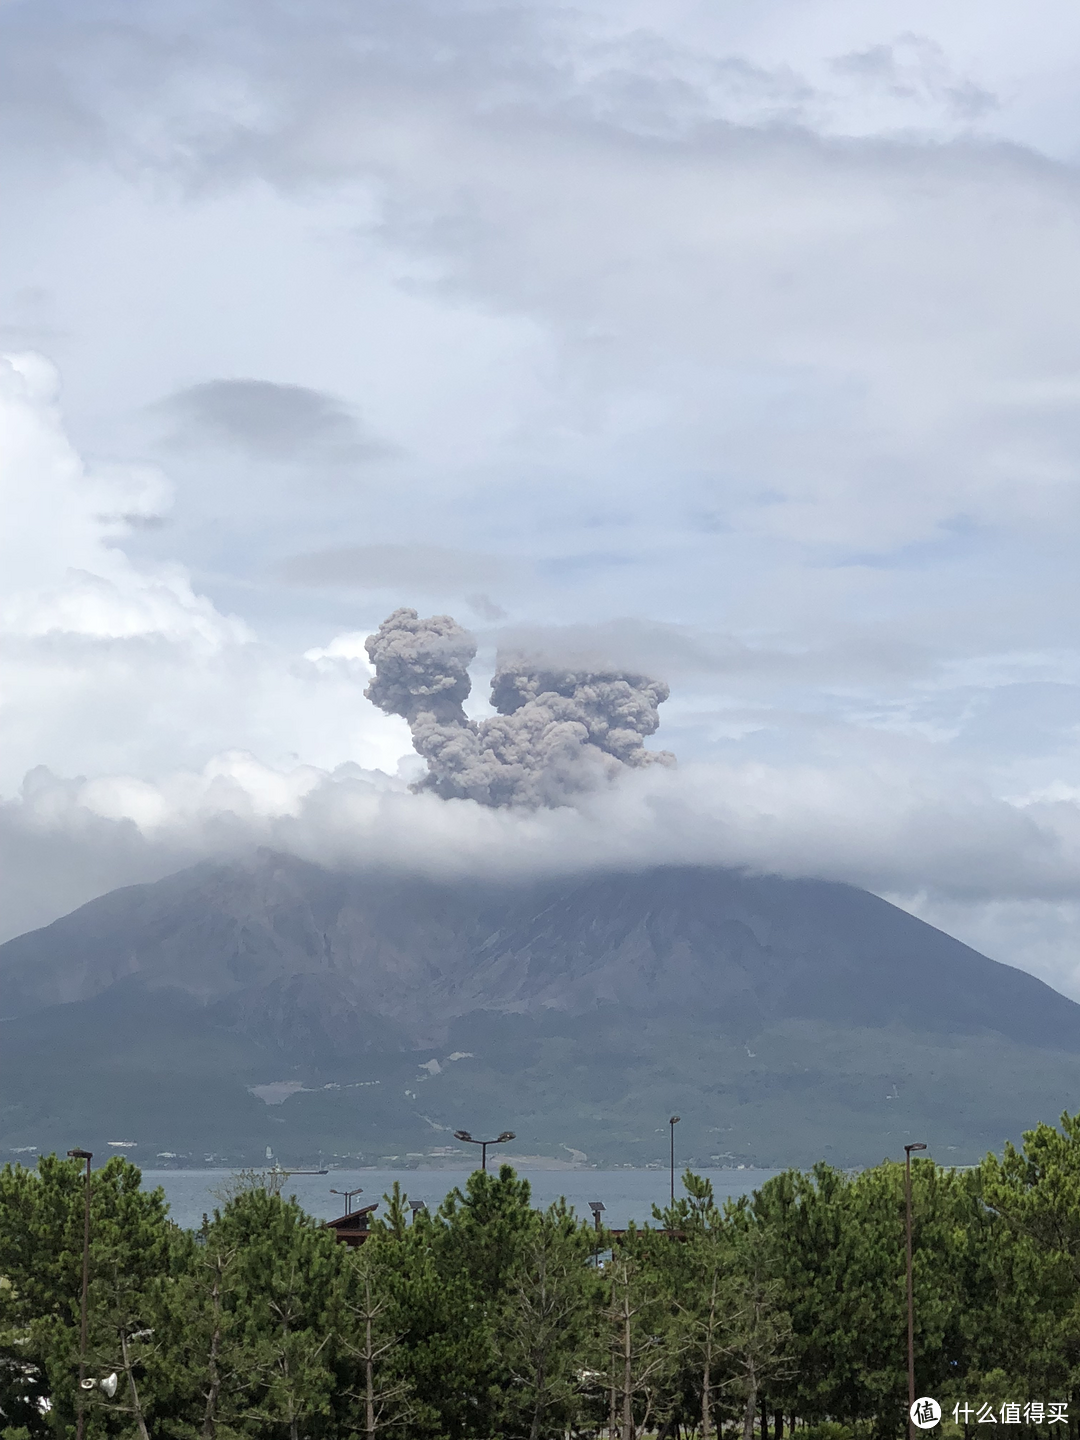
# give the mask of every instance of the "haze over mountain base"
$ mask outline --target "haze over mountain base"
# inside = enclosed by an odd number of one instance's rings
[[[606,1166],[665,1162],[668,1115],[680,1113],[679,1157],[697,1164],[869,1164],[924,1139],[939,1160],[966,1164],[1080,1097],[1080,1007],[1027,974],[996,963],[872,895],[846,886],[687,866],[511,884],[436,881],[390,873],[341,874],[265,851],[247,865],[200,865],[158,883],[119,890],[0,948],[4,1044],[0,1049],[2,1150],[123,1147],[139,1163],[256,1164],[270,1152],[283,1163],[460,1164],[465,1157],[452,1132],[517,1132],[513,1151]]]

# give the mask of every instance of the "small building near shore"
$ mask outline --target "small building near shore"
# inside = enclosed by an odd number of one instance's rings
[[[378,1207],[378,1201],[349,1212],[336,1219],[326,1222],[326,1227],[334,1231],[338,1241],[353,1247],[363,1244],[370,1234],[370,1219],[372,1214]]]

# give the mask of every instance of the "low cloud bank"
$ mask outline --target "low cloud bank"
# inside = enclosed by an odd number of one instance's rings
[[[1012,803],[979,790],[950,793],[901,771],[831,770],[692,764],[673,770],[657,765],[625,774],[619,784],[583,795],[572,808],[499,807],[409,790],[407,780],[347,764],[329,773],[310,766],[275,771],[244,753],[220,755],[201,771],[179,771],[155,785],[121,776],[75,781],[35,770],[16,799],[0,806],[0,909],[5,937],[33,927],[116,885],[152,879],[203,858],[241,857],[264,845],[334,867],[387,866],[451,879],[476,874],[507,878],[676,863],[714,864],[845,881],[888,895],[1001,958],[1028,966],[1063,989],[1080,990],[1069,946],[1047,946],[1037,933],[1037,915],[1046,914],[1060,932],[1060,915],[1080,901],[1080,805],[1070,799]]]

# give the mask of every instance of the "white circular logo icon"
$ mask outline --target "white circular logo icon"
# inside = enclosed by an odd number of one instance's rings
[[[940,1422],[942,1412],[939,1403],[931,1397],[922,1397],[912,1404],[909,1412],[912,1423],[919,1429],[931,1429]]]

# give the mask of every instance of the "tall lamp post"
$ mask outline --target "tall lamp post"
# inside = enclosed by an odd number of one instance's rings
[[[515,1132],[505,1131],[493,1139],[485,1140],[474,1139],[469,1132],[462,1130],[454,1132],[454,1138],[464,1142],[480,1145],[482,1149],[482,1170],[486,1173],[486,1151],[488,1146],[508,1142],[516,1138]]]
[[[87,1342],[87,1319],[91,1185],[91,1169],[92,1153],[81,1149],[74,1149],[67,1152],[69,1158],[84,1160],[86,1165],[85,1181],[84,1229],[81,1298],[81,1328],[79,1378],[80,1390],[76,1429],[76,1440],[82,1440],[84,1425],[84,1385]]]
[[[907,1348],[909,1416],[908,1431],[910,1440],[914,1440],[915,1429],[910,1412],[916,1398],[914,1366],[914,1313],[913,1290],[911,1162],[912,1152],[926,1151],[927,1144],[919,1142],[905,1145],[906,1258],[907,1316]]]
[[[602,1228],[601,1216],[607,1208],[601,1200],[588,1201],[589,1208],[593,1215],[596,1237],[593,1258],[593,1265],[596,1270],[600,1270],[600,1248]]]
[[[343,1191],[331,1188],[330,1193],[344,1198],[345,1202],[345,1212],[347,1218],[351,1215],[351,1205],[353,1197],[363,1193],[363,1187],[357,1187],[356,1189]]]
[[[672,1115],[669,1120],[670,1134],[670,1199],[673,1207],[675,1200],[675,1169],[674,1146],[674,1127],[682,1118],[678,1115]]]

